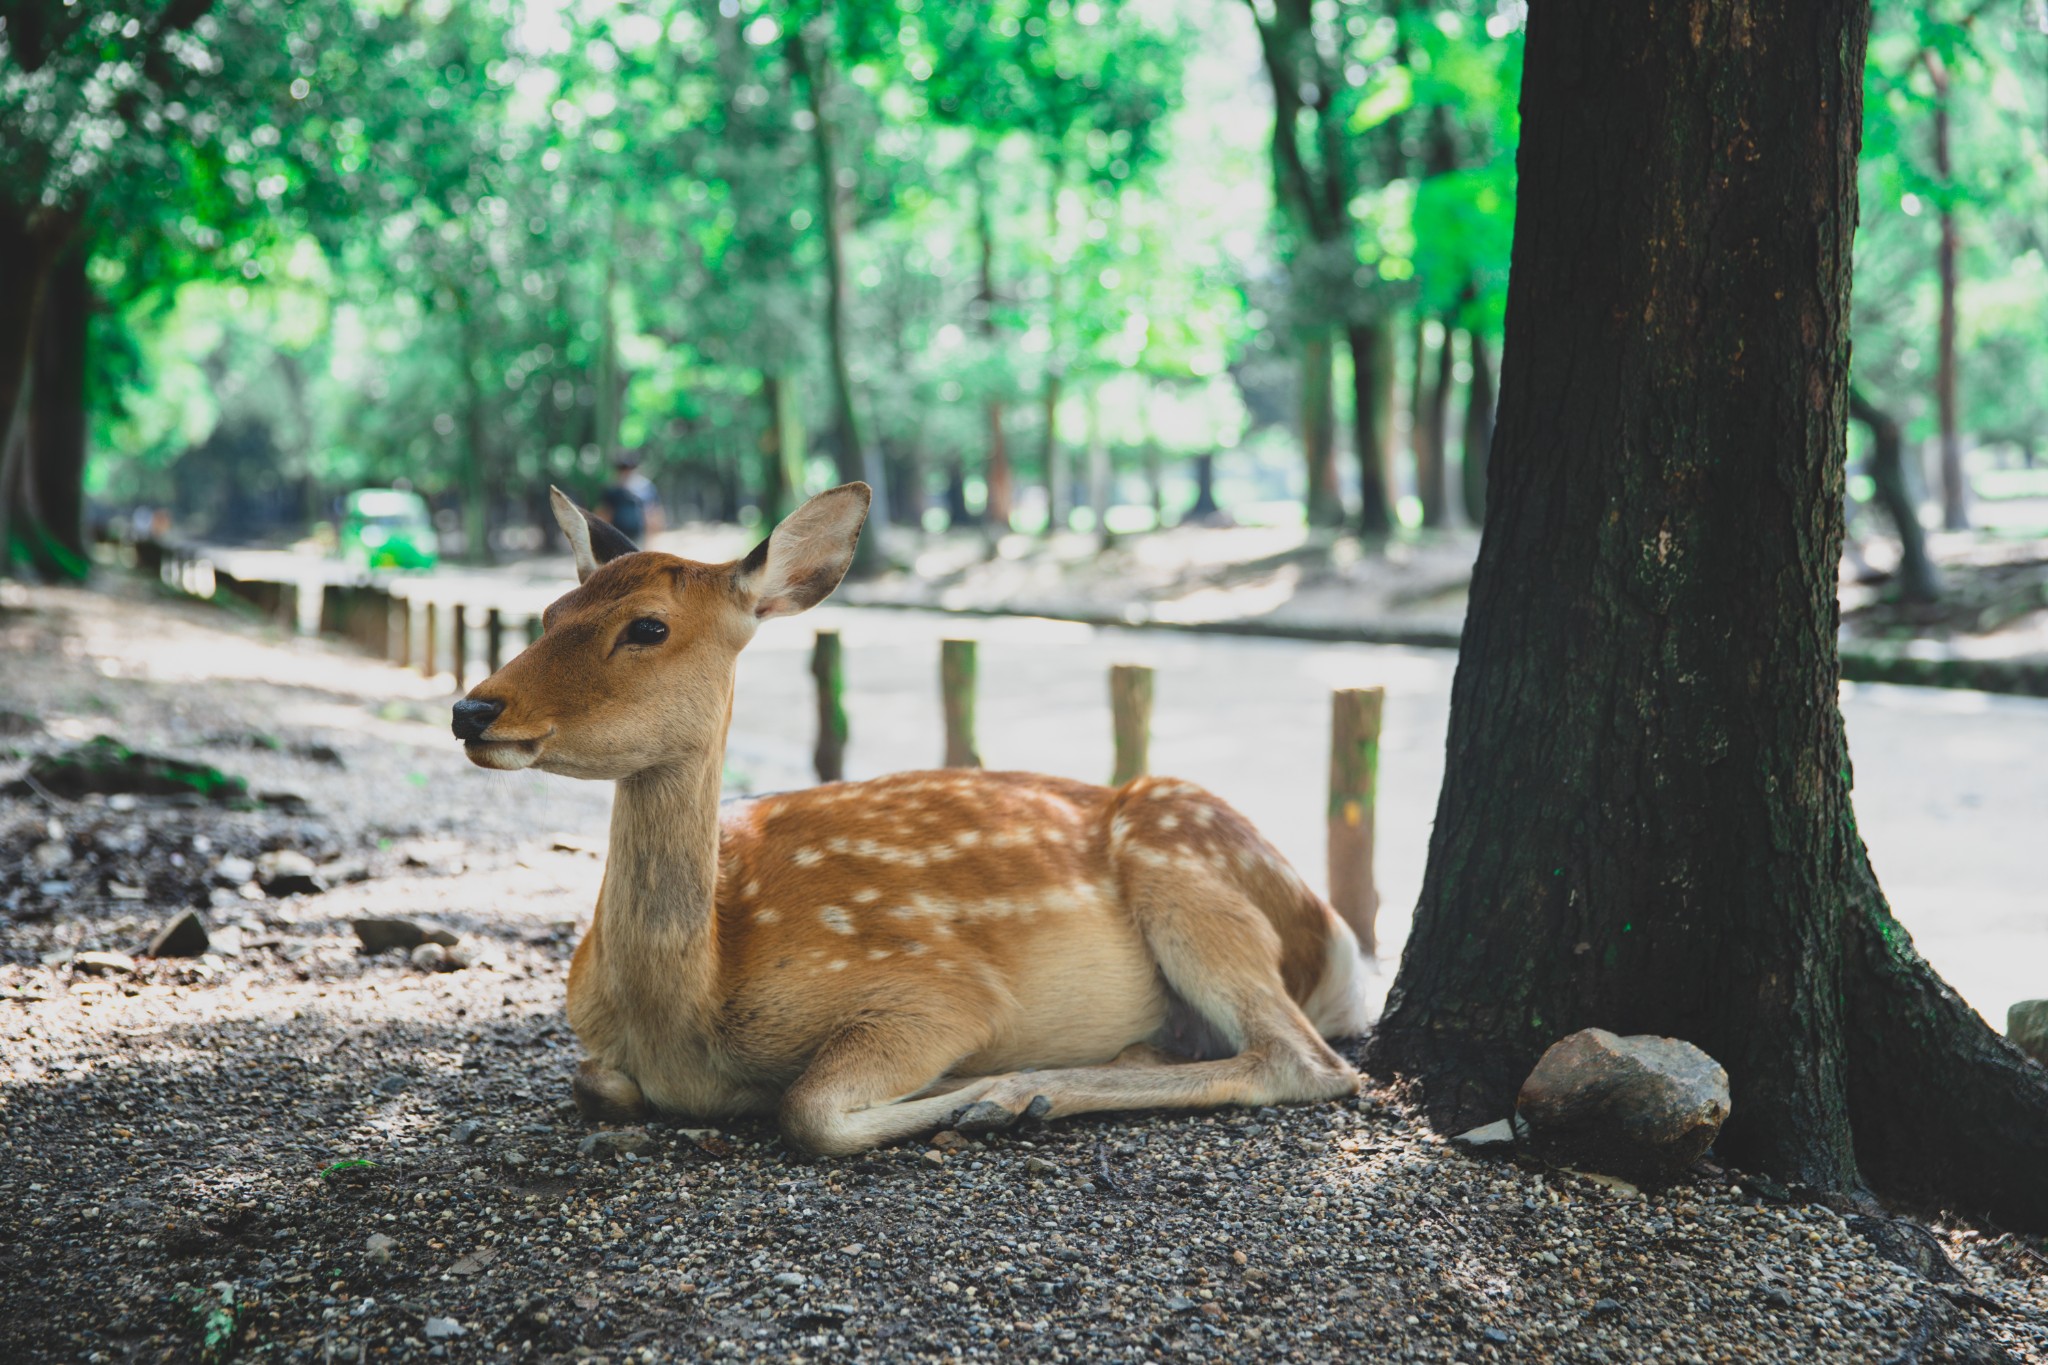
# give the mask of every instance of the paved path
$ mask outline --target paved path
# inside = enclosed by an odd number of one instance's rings
[[[1419,887],[1438,788],[1454,658],[1448,651],[1131,632],[1031,619],[958,619],[911,611],[827,607],[799,620],[768,623],[743,657],[730,763],[761,791],[808,783],[814,712],[808,662],[813,626],[838,628],[845,639],[851,738],[847,761],[851,778],[935,764],[941,755],[935,642],[948,634],[981,639],[980,743],[985,763],[1105,781],[1111,761],[1106,672],[1112,662],[1148,662],[1157,668],[1153,768],[1204,783],[1248,813],[1319,888],[1323,882],[1323,817],[1331,688],[1375,684],[1388,688],[1381,780],[1378,872],[1383,893],[1382,930],[1388,962],[1404,940]],[[2048,996],[2048,897],[2042,894],[2040,832],[2048,805],[2048,701],[1851,683],[1844,688],[1860,823],[1893,906],[1935,966],[1997,1027],[2016,999]]]

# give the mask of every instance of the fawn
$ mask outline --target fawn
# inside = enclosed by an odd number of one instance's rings
[[[1144,776],[1116,789],[1036,774],[954,770],[906,773],[759,798],[720,811],[720,787],[738,655],[763,620],[806,610],[833,592],[848,568],[869,507],[869,488],[854,482],[812,497],[741,561],[711,565],[642,550],[553,491],[554,510],[574,549],[580,586],[545,609],[541,637],[455,705],[454,729],[473,763],[498,770],[529,768],[617,784],[599,907],[568,972],[568,1017],[588,1051],[573,1090],[588,1118],[618,1122],[659,1110],[700,1116],[777,1115],[787,1140],[815,1154],[851,1153],[951,1124],[968,1133],[1088,1111],[1324,1100],[1356,1092],[1358,1073],[1323,1041],[1365,1029],[1364,966],[1355,935],[1239,813],[1193,784]]]

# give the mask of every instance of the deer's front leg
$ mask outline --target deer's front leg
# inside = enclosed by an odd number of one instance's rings
[[[580,1065],[572,1084],[572,1095],[579,1111],[588,1121],[616,1123],[638,1122],[649,1116],[650,1108],[638,1083],[623,1071],[605,1065],[593,1059],[586,1059]]]

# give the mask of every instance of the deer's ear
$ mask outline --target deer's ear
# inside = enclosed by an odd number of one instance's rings
[[[808,500],[778,526],[735,570],[734,589],[751,602],[755,617],[763,619],[797,613],[818,604],[836,588],[848,570],[870,506],[871,490],[865,483],[854,482],[831,489]]]
[[[570,542],[575,559],[579,582],[586,581],[599,565],[638,549],[630,539],[608,522],[592,518],[578,507],[557,487],[551,487],[550,499],[559,527]]]

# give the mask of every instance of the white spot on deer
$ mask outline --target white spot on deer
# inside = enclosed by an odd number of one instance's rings
[[[972,847],[980,843],[982,836],[978,830],[964,830],[954,836],[953,843],[962,848]]]
[[[1128,839],[1130,832],[1130,823],[1128,817],[1120,813],[1111,821],[1110,832],[1110,841],[1113,847],[1120,845]]]
[[[1067,836],[1064,831],[1057,829],[1051,829],[1043,832],[1041,836],[1044,842],[1055,845],[1064,845],[1067,841]]]
[[[905,941],[902,951],[906,954],[913,956],[922,955],[929,951],[928,946],[920,941]]]
[[[760,882],[756,879],[747,882],[743,893],[744,897],[751,900],[760,894],[761,886]]]
[[[955,965],[952,961],[944,959],[937,959],[934,964],[938,969],[946,971],[951,971],[955,969]]]
[[[817,848],[805,847],[794,851],[791,856],[791,861],[796,865],[802,867],[811,867],[822,861],[823,855]]]
[[[1196,806],[1191,817],[1200,826],[1207,827],[1214,823],[1216,816],[1216,811],[1211,807],[1206,805]]]
[[[779,912],[772,908],[765,908],[756,912],[753,918],[756,924],[767,925],[777,922],[779,918]]]
[[[1177,829],[1179,825],[1179,820],[1175,815],[1168,813],[1160,816],[1157,822],[1157,828],[1162,831],[1171,831]]]
[[[879,900],[882,892],[875,888],[864,888],[855,892],[851,898],[856,904],[871,904]]]
[[[1036,831],[1028,830],[1000,831],[989,839],[992,847],[1010,848],[1021,847],[1037,842],[1041,836]]]
[[[845,909],[836,905],[825,905],[819,912],[820,921],[829,929],[843,935],[850,935],[855,932],[853,924]]]
[[[1148,866],[1159,868],[1170,866],[1173,861],[1168,854],[1159,849],[1142,846],[1128,850],[1128,855]]]
[[[867,956],[870,961],[879,961],[888,958],[891,954],[888,949],[872,949],[868,952]]]
[[[835,959],[827,964],[827,970],[834,971],[840,971],[845,969],[849,965],[847,959]]]

